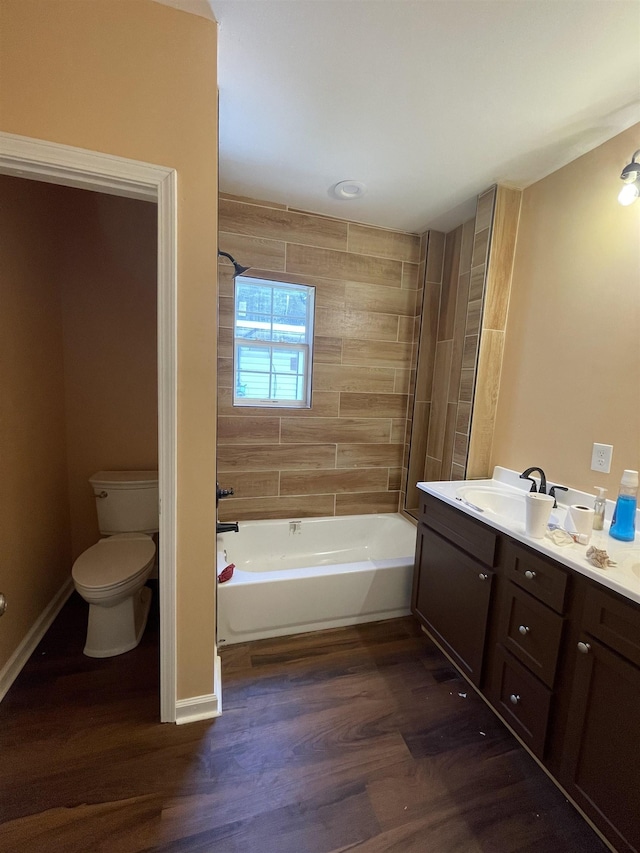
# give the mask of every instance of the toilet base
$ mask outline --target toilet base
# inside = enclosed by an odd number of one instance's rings
[[[131,650],[139,644],[145,629],[151,603],[152,593],[150,588],[143,586],[139,591],[112,607],[106,607],[90,603],[86,642],[83,652],[87,657],[101,658],[115,656]]]

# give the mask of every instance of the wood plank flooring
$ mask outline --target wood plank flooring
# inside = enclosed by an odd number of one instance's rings
[[[160,853],[345,853],[603,853],[606,848],[536,765],[424,635],[411,618],[230,647],[223,650],[223,715],[218,719],[178,727],[158,724],[157,613],[137,650],[102,662],[82,656],[87,607],[74,593],[0,707],[0,850],[4,853],[140,853],[151,850]]]

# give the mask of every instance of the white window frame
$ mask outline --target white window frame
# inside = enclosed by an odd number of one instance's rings
[[[313,353],[315,301],[315,287],[312,286],[247,276],[234,278],[234,336],[233,359],[233,407],[268,408],[311,408]],[[236,337],[237,317],[237,284],[263,286],[300,290],[306,293],[305,341],[300,343],[254,340]],[[238,351],[240,346],[248,346],[280,351],[304,352],[305,365],[304,372],[304,391],[302,400],[282,400],[247,398],[237,394],[238,383],[237,379],[239,358]]]

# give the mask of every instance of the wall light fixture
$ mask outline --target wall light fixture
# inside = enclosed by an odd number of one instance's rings
[[[640,154],[640,148],[633,155],[630,163],[624,167],[620,176],[621,180],[625,183],[618,196],[618,200],[620,204],[626,206],[632,204],[640,195],[640,163],[635,160]]]

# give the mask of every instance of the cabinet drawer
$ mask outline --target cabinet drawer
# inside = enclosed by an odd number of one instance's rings
[[[562,617],[512,583],[508,583],[506,594],[505,610],[500,631],[500,640],[511,653],[549,687],[553,687],[564,621]]]
[[[475,520],[456,508],[451,507],[439,500],[429,495],[423,494],[420,503],[420,521],[428,526],[487,566],[494,566],[496,559],[497,541],[498,537],[496,532],[481,522]]]
[[[640,667],[640,606],[622,601],[598,588],[590,586],[587,591],[583,621],[584,630],[607,646]]]
[[[556,565],[513,543],[509,543],[506,559],[507,574],[512,581],[524,589],[536,598],[560,613],[564,612],[568,580],[568,574]]]
[[[499,645],[496,650],[498,675],[497,709],[511,727],[538,757],[543,758],[552,695],[551,691],[545,687],[521,664]]]

